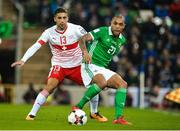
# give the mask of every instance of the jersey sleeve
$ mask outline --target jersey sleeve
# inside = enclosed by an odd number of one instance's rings
[[[31,46],[26,52],[22,58],[21,60],[25,62],[31,57],[41,48],[41,44],[40,44],[36,42],[36,43]]]
[[[36,43],[31,46],[26,52],[21,60],[25,62],[37,52],[41,47],[43,45],[48,42],[49,38],[48,30],[45,30],[41,35],[37,41],[36,42]]]
[[[49,41],[49,35],[48,30],[45,30],[39,38],[36,43],[38,43],[42,45],[43,45]]]
[[[86,33],[87,35],[87,32],[82,26],[78,25],[77,28],[76,34],[79,38],[85,35]]]
[[[98,29],[94,29],[94,30],[89,32],[89,33],[92,37],[94,41],[95,40],[99,39],[102,35],[102,28],[96,28]]]

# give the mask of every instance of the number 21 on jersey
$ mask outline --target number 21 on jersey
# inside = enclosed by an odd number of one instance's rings
[[[110,46],[110,47],[107,52],[109,54],[113,55],[115,53],[116,49],[114,46]]]

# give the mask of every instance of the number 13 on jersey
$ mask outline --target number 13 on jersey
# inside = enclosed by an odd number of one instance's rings
[[[67,41],[66,40],[66,36],[60,36],[60,45],[66,45]]]

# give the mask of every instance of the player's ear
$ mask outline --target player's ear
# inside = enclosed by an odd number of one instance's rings
[[[112,24],[113,26],[113,19],[109,22],[111,26]]]
[[[124,27],[126,26],[125,20],[123,23]]]
[[[54,22],[56,22],[56,17],[54,15]]]
[[[125,27],[125,22],[123,25],[123,30]]]

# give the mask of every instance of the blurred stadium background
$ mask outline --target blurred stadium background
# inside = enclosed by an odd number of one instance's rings
[[[88,31],[100,26],[108,25],[113,14],[121,14],[125,16],[126,20],[126,26],[125,35],[127,39],[127,43],[121,53],[113,58],[113,60],[109,66],[109,68],[118,73],[128,82],[127,107],[154,108],[168,110],[180,110],[180,104],[169,101],[165,99],[165,95],[170,91],[180,87],[180,4],[180,0],[98,0],[41,0],[0,0],[0,102],[3,103],[24,104],[25,103],[32,104],[38,92],[41,90],[45,83],[50,67],[50,62],[51,54],[48,45],[43,47],[22,68],[11,68],[10,64],[16,60],[19,60],[25,52],[38,38],[44,29],[53,25],[52,15],[57,7],[62,6],[68,8],[70,17],[69,21],[81,25]],[[85,90],[85,88],[74,85],[71,81],[65,80],[61,86],[62,90],[58,89],[49,98],[48,103],[53,105],[72,104],[76,103],[80,98]],[[106,90],[101,95],[100,104],[103,106],[113,106],[114,90]]]

